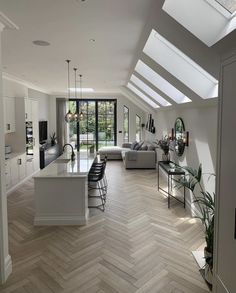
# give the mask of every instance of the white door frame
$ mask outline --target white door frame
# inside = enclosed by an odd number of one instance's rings
[[[5,144],[4,119],[3,117],[4,113],[3,100],[2,77],[2,62],[1,57],[2,53],[1,38],[2,33],[5,28],[18,29],[16,25],[2,13],[0,11],[0,283],[4,283],[12,271],[12,265],[11,256],[9,255],[8,234],[8,228],[7,207],[7,203],[5,170]]]

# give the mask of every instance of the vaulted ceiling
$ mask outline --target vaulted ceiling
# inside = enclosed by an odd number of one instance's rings
[[[93,88],[96,93],[108,94],[121,92],[131,99],[153,109],[161,109],[181,106],[187,104],[200,104],[217,98],[220,61],[217,45],[211,46],[226,35],[234,30],[233,24],[235,19],[231,0],[183,0],[176,6],[177,0],[101,0],[97,1],[87,0],[10,0],[0,0],[1,11],[19,26],[19,30],[5,32],[3,36],[3,70],[6,76],[13,76],[32,83],[50,93],[55,94],[64,94],[67,88],[65,59],[72,59],[71,65],[79,68],[78,72],[83,74],[83,88]],[[51,46],[36,46],[32,42],[36,40],[41,40],[49,42]],[[215,25],[211,23],[212,19],[207,18],[207,14],[214,15]],[[230,29],[225,29],[224,25],[230,25]],[[199,21],[199,15],[202,15],[202,22]],[[229,5],[227,9],[221,5]]]

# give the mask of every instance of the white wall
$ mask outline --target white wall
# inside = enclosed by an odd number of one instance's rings
[[[38,101],[39,109],[38,108],[39,117],[39,121],[44,120],[49,120],[49,107],[50,105],[49,100],[50,96],[49,95],[32,89],[28,89],[28,97],[34,99]]]
[[[124,96],[122,95],[120,96],[98,96],[92,97],[90,98],[97,99],[117,99],[117,145],[121,146],[123,142],[123,110],[124,105],[128,107],[129,109],[129,140],[131,141],[135,141],[136,137],[136,114],[140,116],[141,118],[141,123],[145,123],[146,121],[146,113],[136,105]],[[49,117],[50,125],[50,130],[49,128],[50,133],[55,131],[56,133],[56,98],[58,97],[52,96],[51,96],[49,100],[50,106],[49,114],[50,118]],[[122,133],[119,133],[119,131],[122,131]],[[64,119],[64,117],[61,118]]]
[[[217,142],[217,105],[212,106],[193,108],[184,108],[172,110],[161,111],[156,114],[156,126],[157,131],[156,138],[160,139],[167,134],[171,133],[171,129],[174,128],[174,124],[177,117],[181,117],[185,125],[185,130],[189,132],[189,147],[186,147],[183,156],[179,157],[173,152],[171,152],[171,159],[180,165],[185,166],[189,166],[197,169],[200,163],[202,164],[203,172],[206,173],[216,173],[216,164]],[[215,189],[214,177],[208,182],[208,176],[203,175],[203,182],[205,187],[209,192],[213,192]],[[158,160],[161,160],[162,151],[158,149]]]

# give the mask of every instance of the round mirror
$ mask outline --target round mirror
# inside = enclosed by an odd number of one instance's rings
[[[175,128],[174,126],[175,136],[175,151],[178,156],[182,156],[184,152],[185,147],[184,138],[185,127],[182,119],[181,118],[177,118],[175,122]]]

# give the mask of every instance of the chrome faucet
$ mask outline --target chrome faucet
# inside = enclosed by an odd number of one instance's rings
[[[72,145],[68,143],[66,143],[63,147],[63,153],[66,146],[70,146],[72,150],[71,157],[71,161],[74,161],[75,159],[75,155],[74,150]]]

